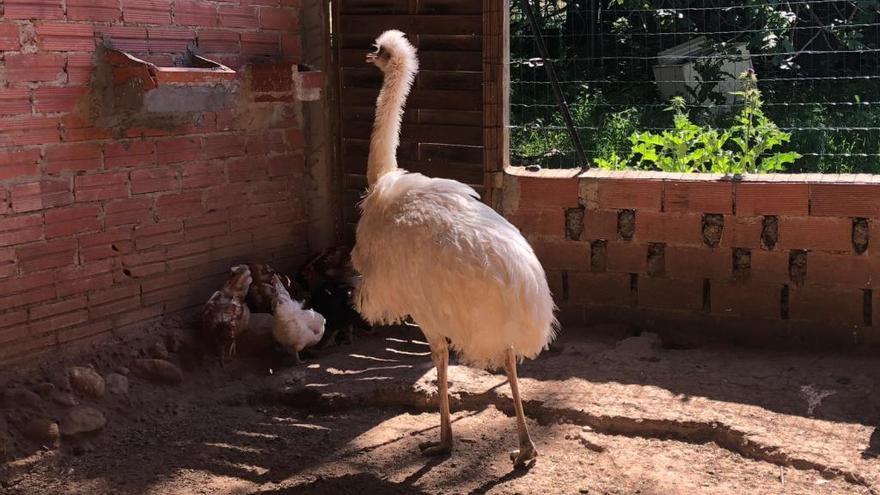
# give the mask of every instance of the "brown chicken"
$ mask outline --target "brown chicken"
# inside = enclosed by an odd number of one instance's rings
[[[202,332],[204,337],[215,345],[219,352],[222,365],[226,356],[234,356],[236,352],[236,340],[239,335],[247,330],[250,318],[250,310],[244,301],[253,281],[250,269],[245,265],[239,265],[231,268],[231,276],[225,283],[222,289],[214,293],[204,306],[202,314]]]

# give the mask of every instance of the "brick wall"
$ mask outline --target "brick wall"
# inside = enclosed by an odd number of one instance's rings
[[[751,343],[802,342],[820,345],[880,345],[878,292],[872,285],[880,280],[880,185],[872,176],[764,176],[736,182],[713,176],[631,172],[624,173],[555,171],[529,172],[513,167],[505,179],[503,204],[504,214],[526,234],[545,266],[564,323],[575,325],[616,322],[658,331],[675,340],[708,339],[736,340]]]
[[[300,60],[299,0],[6,0],[0,3],[0,292],[0,364],[131,326],[157,316],[199,304],[209,295],[232,262],[249,259],[270,259],[287,269],[306,255],[307,241],[301,108],[290,80],[290,64]],[[168,65],[190,45],[197,46],[200,53],[238,70],[242,90],[232,109],[191,115],[187,124],[169,128],[129,127],[110,130],[94,126],[82,109],[94,63],[95,46],[104,41],[157,64]]]

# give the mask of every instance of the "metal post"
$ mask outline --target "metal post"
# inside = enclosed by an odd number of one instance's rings
[[[564,120],[575,149],[580,164],[583,169],[588,169],[589,165],[586,158],[581,141],[575,127],[569,111],[568,105],[561,90],[555,71],[541,33],[540,27],[529,3],[529,0],[520,0],[520,3],[529,20],[539,52],[544,62],[544,66],[546,70],[552,86],[557,104]]]

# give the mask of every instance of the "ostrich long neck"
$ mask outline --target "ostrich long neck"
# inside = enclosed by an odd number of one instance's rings
[[[407,69],[406,64],[401,63],[385,72],[381,90],[377,99],[375,120],[370,143],[367,171],[368,183],[372,185],[385,174],[398,168],[396,153],[398,148],[403,108],[413,82],[413,74]]]

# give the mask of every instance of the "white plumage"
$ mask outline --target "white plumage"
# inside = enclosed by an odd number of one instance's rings
[[[384,82],[378,100],[368,163],[369,190],[361,205],[361,215],[351,262],[363,278],[355,298],[359,311],[371,323],[397,323],[410,315],[420,326],[432,348],[441,394],[441,442],[427,446],[429,453],[447,453],[452,446],[446,390],[447,339],[465,362],[478,367],[506,367],[511,380],[520,426],[520,451],[514,461],[520,465],[537,455],[525,427],[516,381],[516,362],[522,358],[534,358],[554,339],[556,324],[555,309],[543,268],[528,243],[514,226],[482,202],[473,188],[452,180],[432,178],[398,169],[396,158],[402,110],[418,66],[415,50],[400,31],[386,31],[376,41],[377,51],[366,57],[384,72]]]
[[[301,303],[293,299],[287,291],[278,275],[273,275],[273,287],[275,294],[273,302],[273,335],[278,343],[294,357],[299,362],[298,352],[307,347],[315,345],[321,340],[324,332],[325,320],[323,316],[310,309],[304,310]]]

